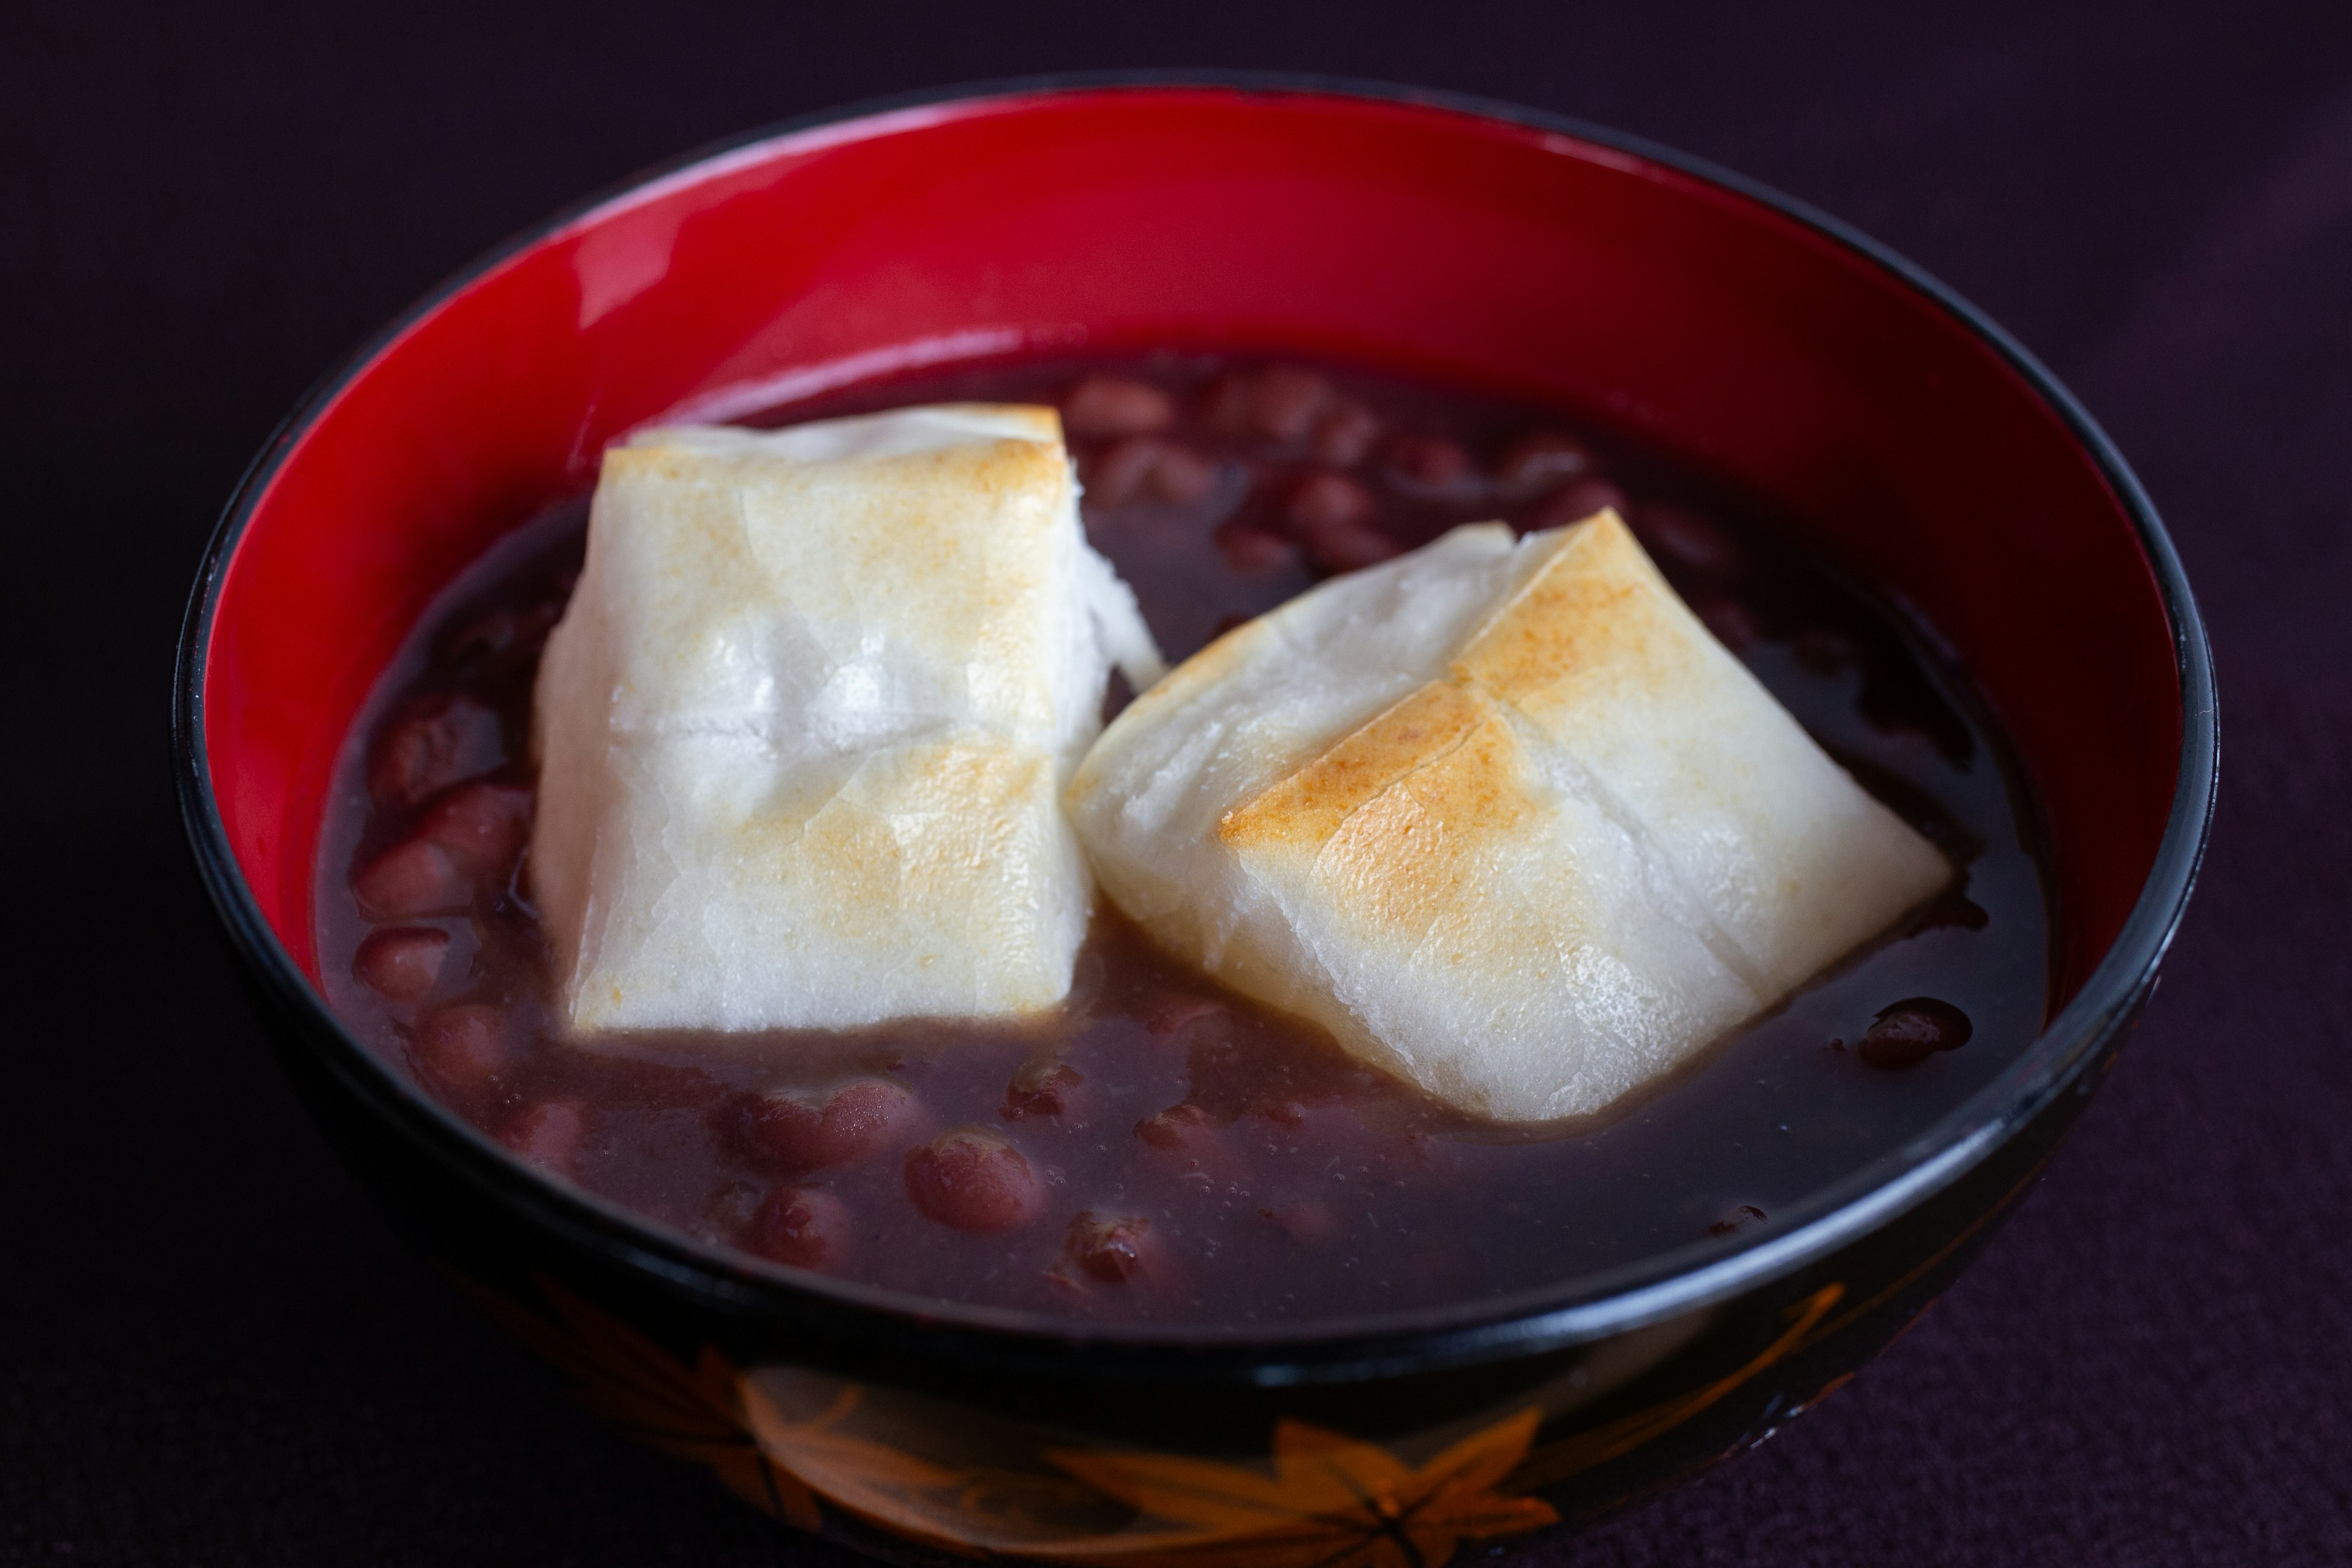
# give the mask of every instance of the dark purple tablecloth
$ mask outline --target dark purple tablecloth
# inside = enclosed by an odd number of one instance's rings
[[[289,1098],[233,986],[182,852],[163,766],[169,647],[199,549],[243,463],[315,374],[450,268],[556,205],[706,139],[844,100],[961,79],[1078,67],[1199,64],[1315,69],[1468,89],[1615,124],[1739,168],[1853,221],[1951,281],[2050,362],[2117,437],[2170,523],[2213,628],[2223,694],[2224,791],[2204,883],[2140,1035],[2072,1144],[1969,1276],[1855,1384],[1760,1450],[1593,1536],[1538,1552],[1558,1563],[2345,1563],[2352,1558],[2352,1012],[2346,1005],[2352,826],[2352,13],[2341,5],[1940,7],[1932,26],[1891,23],[1906,6],[1431,6],[1412,21],[1358,6],[856,4],[681,13],[587,5],[350,22],[335,8],[9,6],[0,26],[0,615],[8,991],[0,1093],[0,1563],[801,1562],[835,1558],[729,1501],[705,1476],[608,1437],[387,1236]]]

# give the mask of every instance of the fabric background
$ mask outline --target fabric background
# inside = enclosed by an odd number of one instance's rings
[[[1622,5],[1549,7],[1040,4],[921,8],[863,0],[834,5],[464,7],[349,17],[331,8],[8,6],[0,15],[0,614],[7,997],[0,1095],[0,1563],[723,1564],[840,1560],[730,1502],[703,1473],[644,1455],[577,1416],[560,1389],[392,1241],[292,1102],[233,985],[181,846],[164,767],[169,649],[201,546],[243,464],[316,374],[446,272],[555,205],[709,138],[861,96],[1037,69],[1178,64],[1312,69],[1471,90],[1608,122],[1724,163],[1843,216],[1937,273],[2012,330],[2078,392],[2137,466],[2179,543],[2219,651],[2224,745],[2221,803],[2205,879],[2139,1037],[2042,1186],[1946,1300],[1850,1387],[1763,1448],[1592,1536],[1513,1553],[1557,1564],[2352,1563],[2352,1015],[2345,982],[2352,851],[2352,11],[2339,4],[1933,7]]]

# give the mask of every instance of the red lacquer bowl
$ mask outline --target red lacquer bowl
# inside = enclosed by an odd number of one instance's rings
[[[327,379],[253,465],[213,542],[187,619],[174,711],[179,786],[195,858],[274,1043],[313,1111],[396,1224],[488,1309],[575,1375],[604,1414],[718,1472],[760,1506],[861,1548],[911,1559],[974,1549],[1057,1561],[1443,1562],[1458,1544],[1588,1518],[1739,1448],[1842,1381],[1944,1285],[2057,1143],[2146,994],[2192,885],[2210,805],[2216,748],[2210,658],[2180,566],[2137,484],[2087,416],[2021,347],[1918,270],[1816,213],[1678,155],[1547,116],[1415,93],[1255,79],[1046,84],[901,102],[765,132],[567,214],[465,271]],[[1702,1245],[1511,1300],[1314,1330],[1108,1330],[932,1306],[727,1257],[527,1171],[362,1049],[323,1006],[311,934],[314,864],[327,781],[358,706],[429,597],[503,531],[591,483],[604,443],[654,417],[722,416],[908,366],[1042,353],[1168,346],[1311,354],[1547,401],[1687,457],[1776,501],[1822,548],[1906,602],[1949,644],[2011,736],[2047,822],[2055,936],[2047,1029],[2003,1076],[1926,1135],[1792,1212],[1744,1250]]]

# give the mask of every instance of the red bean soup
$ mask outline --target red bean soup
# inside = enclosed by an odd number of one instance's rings
[[[1241,1323],[1338,1319],[1511,1293],[1713,1237],[1727,1247],[1769,1232],[1776,1215],[1927,1129],[2012,1061],[2045,1022],[2049,928],[2033,810],[2006,746],[1964,679],[1916,619],[1792,542],[1766,507],[1693,469],[1548,410],[1321,365],[1170,355],[931,373],[779,411],[755,425],[943,400],[1057,403],[1083,479],[1087,531],[1129,582],[1171,661],[1327,577],[1387,559],[1465,521],[1548,528],[1614,504],[1702,619],[1861,783],[1965,868],[1956,889],[1636,1101],[1590,1121],[1509,1129],[1471,1121],[1345,1056],[1321,1029],[1249,1003],[1160,954],[1108,905],[1099,907],[1065,1006],[1018,1025],[911,1019],[860,1031],[721,1036],[646,1034],[586,1049],[555,1033],[550,955],[529,894],[532,676],[583,552],[585,498],[519,529],[443,593],[382,681],[346,746],[323,829],[318,937],[331,1004],[351,1028],[445,1105],[546,1172],[719,1247],[929,1299],[1096,1319]]]

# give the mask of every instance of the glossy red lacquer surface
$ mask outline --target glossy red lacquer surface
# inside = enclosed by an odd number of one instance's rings
[[[2053,1005],[2068,996],[2115,938],[2145,879],[2172,805],[2181,707],[2169,628],[2153,575],[2125,510],[2062,417],[1968,324],[1870,258],[1756,200],[1609,147],[1445,109],[1312,93],[1156,88],[1021,94],[898,112],[770,140],[638,189],[522,247],[413,320],[294,431],[227,568],[205,669],[206,751],[229,840],[265,913],[298,961],[311,968],[310,870],[327,776],[359,701],[424,603],[494,536],[592,480],[604,442],[663,415],[737,413],[897,365],[1052,349],[1169,344],[1307,352],[1550,399],[1685,453],[1771,496],[1849,563],[1908,599],[1962,658],[2010,728],[2040,791],[2053,840],[2063,931]]]

